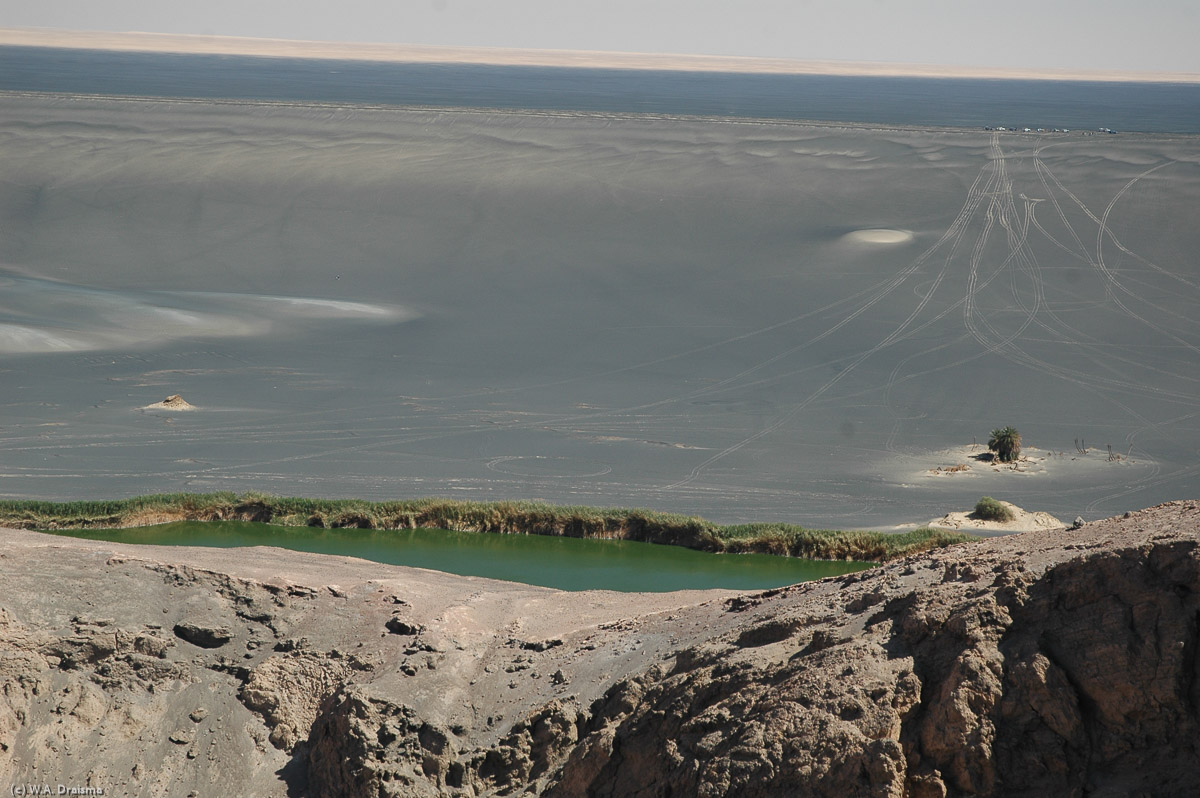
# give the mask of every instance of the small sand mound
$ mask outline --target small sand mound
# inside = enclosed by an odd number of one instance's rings
[[[154,410],[189,411],[197,409],[193,405],[188,402],[179,394],[175,394],[165,398],[160,402],[145,406],[143,409]]]
[[[849,233],[844,236],[844,240],[856,243],[877,244],[897,244],[906,243],[914,239],[914,235],[911,231],[881,228],[860,230]]]
[[[974,517],[973,512],[952,512],[942,517],[928,522],[927,526],[935,528],[972,532],[984,532],[1007,533],[1060,529],[1068,527],[1060,520],[1046,512],[1030,512],[1008,502],[1001,501],[1013,514],[1013,520],[1004,522],[978,519]]]

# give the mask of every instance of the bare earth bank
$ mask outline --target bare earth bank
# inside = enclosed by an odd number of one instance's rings
[[[105,794],[202,795],[218,784],[238,784],[254,795],[782,795],[1183,795],[1193,790],[1200,736],[1200,502],[1171,503],[1073,530],[1038,531],[939,551],[858,574],[749,596],[720,592],[639,595],[599,592],[575,594],[360,561],[263,549],[235,551],[124,546],[5,530],[0,556],[0,781],[103,788]]]

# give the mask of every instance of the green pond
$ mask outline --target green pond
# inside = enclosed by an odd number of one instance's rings
[[[477,576],[568,590],[602,589],[629,592],[664,592],[676,590],[717,588],[759,590],[848,573],[871,567],[866,563],[817,561],[758,554],[714,554],[673,546],[614,540],[589,540],[533,535],[486,534],[427,529],[405,530],[313,529],[241,522],[181,522],[155,526],[121,529],[58,531],[54,534],[121,543],[218,547],[272,546],[298,551],[357,557],[375,562],[419,567],[463,575]]]

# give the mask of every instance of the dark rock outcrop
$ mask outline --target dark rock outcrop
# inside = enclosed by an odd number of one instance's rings
[[[209,649],[219,648],[231,641],[232,635],[227,627],[198,624],[186,621],[175,625],[173,629],[175,635],[179,638],[202,648]]]

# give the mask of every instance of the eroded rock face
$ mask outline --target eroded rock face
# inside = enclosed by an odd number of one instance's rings
[[[874,607],[834,618],[844,637],[831,646],[811,647],[818,634],[791,607],[740,636],[754,640],[753,629],[796,629],[789,639],[773,631],[753,657],[733,646],[690,660],[680,657],[674,670],[661,678],[652,673],[622,684],[596,710],[589,733],[547,792],[556,796],[709,794],[714,795],[1076,795],[1109,794],[1187,795],[1196,790],[1200,670],[1195,651],[1200,638],[1200,555],[1197,550],[1197,513],[1185,514],[1189,540],[1107,547],[1036,572],[1021,558],[981,556],[939,563],[945,555],[906,564],[919,578],[912,589],[883,572],[863,577]]]
[[[950,549],[854,575],[754,595],[626,596],[566,594],[309,555],[157,551],[190,559],[187,565],[134,560],[111,545],[53,539],[53,550],[30,532],[0,553],[0,778],[50,780],[173,796],[237,778],[259,795],[399,796],[540,794],[554,796],[877,796],[1194,795],[1200,730],[1200,508],[1184,501],[1069,531],[1030,534]],[[70,595],[36,595],[38,567],[78,579]],[[266,575],[287,567],[286,580]]]

